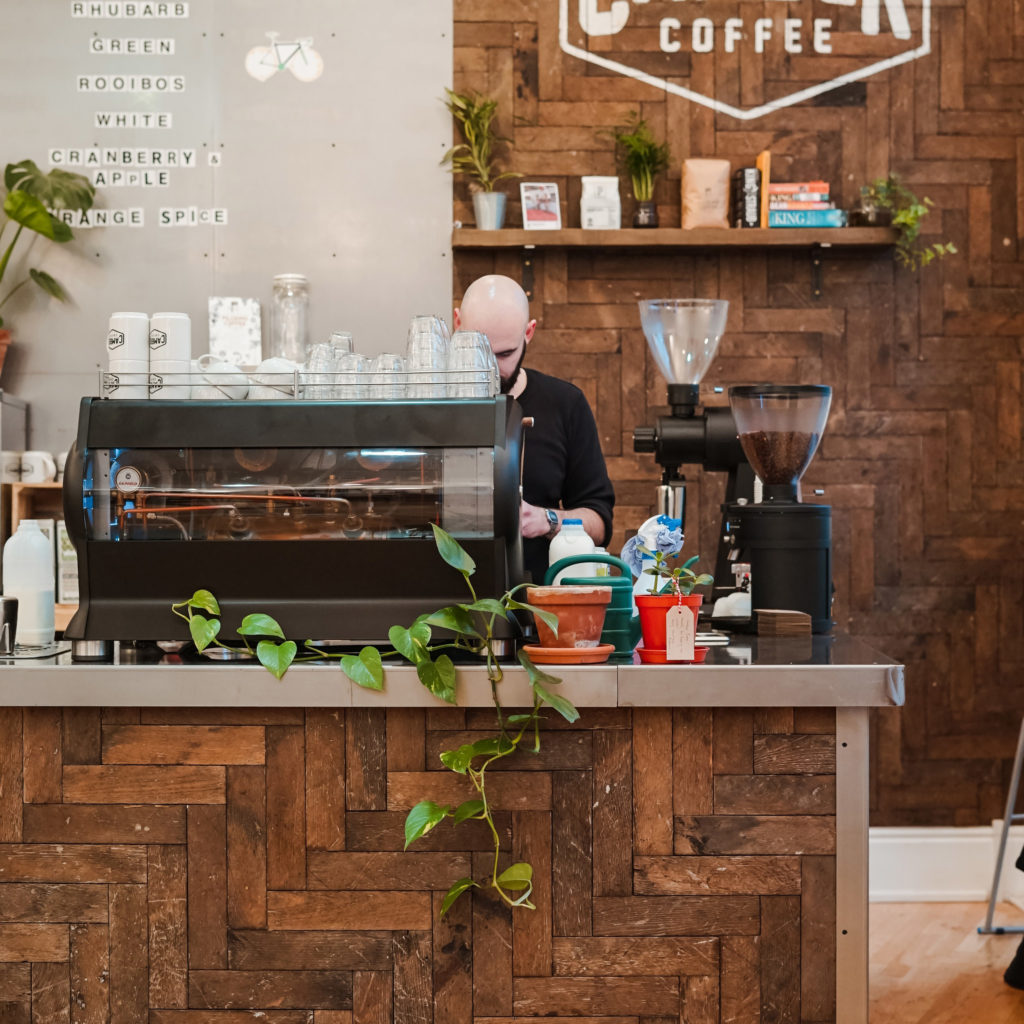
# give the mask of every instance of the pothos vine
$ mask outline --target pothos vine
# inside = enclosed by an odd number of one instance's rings
[[[447,769],[468,778],[478,796],[454,807],[423,799],[408,812],[405,823],[405,849],[449,817],[455,825],[472,820],[485,821],[492,840],[493,856],[489,878],[482,881],[466,876],[453,882],[442,901],[441,916],[470,888],[492,888],[508,906],[536,909],[530,898],[533,891],[533,867],[526,861],[502,867],[499,836],[487,792],[487,772],[492,766],[522,749],[540,751],[540,725],[545,707],[550,707],[571,723],[580,717],[571,701],[550,689],[562,681],[540,670],[521,649],[517,658],[527,673],[532,693],[532,709],[508,714],[501,704],[498,688],[504,673],[495,653],[495,623],[524,610],[545,622],[557,634],[558,616],[518,600],[515,596],[526,584],[514,587],[498,598],[478,597],[471,580],[476,568],[473,560],[453,536],[434,524],[434,539],[442,560],[463,576],[471,599],[418,616],[408,627],[393,625],[388,632],[393,650],[382,653],[374,646],[364,646],[357,655],[326,652],[307,639],[300,648],[296,642],[288,639],[275,619],[263,613],[246,614],[237,630],[242,643],[230,644],[221,639],[220,606],[209,590],[197,590],[190,599],[172,605],[172,612],[186,621],[196,649],[218,648],[255,658],[280,680],[294,662],[339,659],[342,670],[356,684],[374,690],[384,689],[383,659],[398,656],[413,664],[420,682],[430,693],[450,704],[457,704],[455,664],[447,651],[468,652],[484,659],[497,719],[497,734],[441,753],[440,759]],[[434,629],[447,630],[451,635],[431,644]]]

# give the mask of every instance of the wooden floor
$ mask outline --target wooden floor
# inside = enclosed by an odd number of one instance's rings
[[[870,915],[870,1024],[1024,1024],[1024,991],[1012,990],[1001,978],[1024,934],[980,935],[975,930],[985,917],[985,904],[961,904],[920,903],[914,904],[871,904]],[[1024,925],[1024,913],[1009,904],[1000,906],[995,923]]]

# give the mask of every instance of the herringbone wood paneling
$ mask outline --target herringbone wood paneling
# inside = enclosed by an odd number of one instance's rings
[[[61,716],[46,709],[0,709],[0,796],[0,1019],[37,1024],[235,1024],[256,1018],[273,1024],[497,1024],[530,1017],[622,1024],[746,1021],[825,1022],[835,1015],[835,714],[828,710],[588,710],[575,725],[547,722],[541,757],[525,753],[492,780],[504,856],[533,863],[537,910],[511,912],[484,890],[463,897],[443,921],[439,913],[444,891],[459,876],[487,879],[492,859],[483,823],[440,826],[409,852],[402,852],[404,811],[415,799],[444,797],[454,776],[440,765],[438,751],[482,737],[494,718],[486,711],[97,710]],[[195,785],[196,760],[211,774]],[[51,778],[43,795],[31,779]]]
[[[706,383],[828,383],[836,389],[827,434],[805,481],[833,507],[837,624],[907,664],[907,708],[875,712],[873,729],[872,822],[887,825],[974,825],[1001,815],[1024,695],[1024,554],[1019,537],[1024,501],[1020,359],[1024,337],[1024,20],[1011,0],[952,0],[933,9],[932,54],[849,87],[745,123],[566,56],[558,47],[558,4],[544,0],[455,0],[455,83],[498,99],[500,130],[514,141],[507,165],[533,179],[559,183],[566,226],[579,226],[579,175],[616,173],[610,140],[598,132],[638,110],[672,147],[673,165],[655,193],[663,225],[679,226],[679,162],[686,157],[723,157],[742,167],[762,148],[771,148],[776,180],[827,179],[842,206],[853,203],[860,184],[891,170],[936,204],[924,225],[924,240],[954,240],[961,253],[916,274],[897,268],[888,252],[826,255],[823,298],[812,298],[809,256],[782,252],[534,251],[535,313],[540,325],[527,364],[572,380],[584,390],[593,407],[618,500],[612,551],[651,511],[658,472],[651,457],[632,453],[631,429],[667,411],[664,384],[648,359],[636,306],[637,298],[705,296],[730,300],[728,328]],[[687,551],[714,556],[724,480],[690,466]],[[456,251],[454,293],[484,272],[521,276],[520,253]],[[737,57],[699,54],[701,80],[736,98]],[[455,184],[455,219],[474,223],[467,185]],[[744,102],[760,101],[767,75],[744,76]],[[511,184],[509,224],[519,226],[518,190]],[[625,222],[633,212],[627,179],[621,177]],[[649,19],[643,6],[632,5],[630,19]]]

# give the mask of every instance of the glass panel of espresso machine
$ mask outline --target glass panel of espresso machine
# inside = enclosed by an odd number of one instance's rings
[[[64,495],[66,522],[79,554],[81,603],[66,636],[86,640],[169,640],[187,636],[187,626],[170,613],[170,605],[206,588],[219,599],[226,637],[248,612],[259,611],[276,617],[290,638],[356,643],[386,641],[388,628],[450,603],[468,600],[464,581],[437,554],[432,527],[438,525],[459,539],[478,566],[473,581],[478,596],[497,596],[523,580],[519,511],[522,416],[518,404],[502,396],[453,402],[168,402],[83,400],[77,443],[69,456]]]
[[[84,457],[86,538],[130,542],[175,541],[259,541],[405,539],[433,537],[431,526],[434,522],[461,539],[490,536],[493,524],[493,453],[491,448],[307,448],[163,449],[119,448],[87,450]]]

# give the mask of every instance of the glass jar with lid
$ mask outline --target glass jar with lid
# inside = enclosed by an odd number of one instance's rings
[[[309,287],[307,277],[301,274],[279,274],[274,277],[270,320],[269,357],[281,357],[300,365],[304,361],[308,342],[308,321]]]

